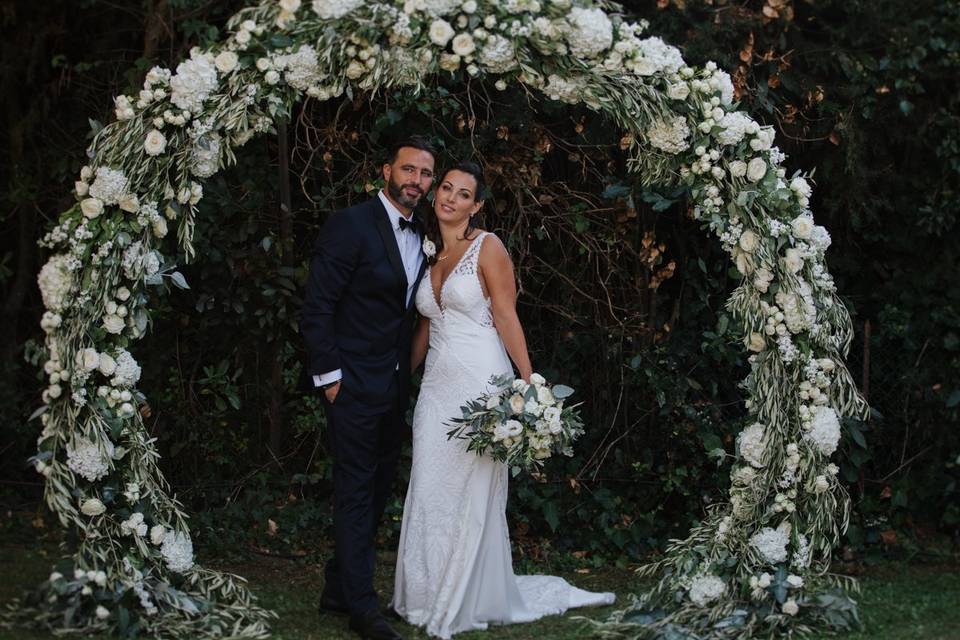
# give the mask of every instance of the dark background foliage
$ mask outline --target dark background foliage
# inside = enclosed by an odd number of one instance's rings
[[[552,461],[542,478],[517,478],[512,485],[510,520],[519,558],[556,561],[568,552],[600,562],[634,558],[685,532],[710,502],[721,498],[728,479],[715,451],[731,452],[744,410],[736,383],[745,373],[745,360],[722,306],[735,281],[724,256],[687,216],[682,192],[644,191],[626,178],[620,133],[595,114],[473,81],[469,98],[461,82],[440,77],[422,96],[396,94],[298,107],[288,124],[246,146],[236,165],[208,181],[196,229],[200,260],[181,267],[192,289],[161,298],[152,333],[136,348],[149,405],[147,423],[164,457],[162,467],[192,514],[199,541],[213,549],[300,555],[322,552],[329,522],[329,468],[321,404],[294,391],[302,349],[296,326],[311,243],[330,210],[372,195],[384,146],[410,130],[425,133],[444,145],[441,164],[470,155],[486,165],[494,194],[482,222],[508,242],[522,287],[519,305],[537,370],[577,388],[590,429],[574,458]],[[713,60],[732,73],[743,106],[776,129],[791,169],[816,169],[813,210],[835,239],[827,258],[856,323],[857,338],[848,363],[877,412],[869,423],[848,422],[841,463],[858,509],[847,538],[851,549],[874,549],[904,539],[923,542],[936,532],[955,534],[960,524],[956,484],[960,476],[960,291],[956,234],[960,201],[959,8],[955,3],[848,0],[652,0],[628,3],[625,12],[650,21],[649,32],[681,47],[688,62]],[[17,535],[57,535],[54,522],[39,505],[40,483],[24,461],[32,453],[38,425],[26,419],[39,402],[39,297],[34,276],[45,259],[34,242],[69,203],[91,124],[112,119],[112,96],[136,91],[150,65],[175,66],[193,45],[213,42],[239,1],[149,0],[127,3],[86,0],[78,2],[12,2],[0,6],[2,97],[0,290],[3,300],[0,469],[1,523]],[[397,533],[404,477],[400,478],[385,537]]]

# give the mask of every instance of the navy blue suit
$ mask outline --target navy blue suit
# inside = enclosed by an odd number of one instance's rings
[[[306,342],[308,379],[340,368],[342,373],[341,386],[334,403],[326,403],[329,436],[333,455],[335,554],[326,567],[325,594],[346,604],[352,612],[360,613],[379,608],[373,585],[375,533],[394,480],[400,449],[408,428],[403,417],[410,393],[410,344],[416,317],[413,300],[406,301],[408,283],[390,219],[378,197],[335,213],[324,226],[314,248],[300,326]],[[425,261],[415,279],[418,284],[425,270]]]

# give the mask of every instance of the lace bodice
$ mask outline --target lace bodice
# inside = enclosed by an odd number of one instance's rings
[[[416,305],[419,312],[431,320],[431,333],[444,330],[444,325],[473,324],[492,329],[493,323],[489,298],[484,296],[478,275],[478,263],[480,251],[483,242],[490,233],[482,232],[474,239],[445,280],[440,285],[438,294],[434,291],[431,275],[431,267],[427,268],[416,295]]]

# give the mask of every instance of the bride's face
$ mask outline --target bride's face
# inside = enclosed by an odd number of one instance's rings
[[[476,200],[477,181],[471,174],[457,170],[450,170],[443,178],[441,182],[437,187],[434,202],[434,211],[440,223],[458,226],[465,225],[468,219],[482,207],[483,201]]]

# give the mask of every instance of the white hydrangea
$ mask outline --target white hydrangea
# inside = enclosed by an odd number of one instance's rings
[[[312,9],[321,19],[328,20],[341,18],[359,8],[364,4],[363,0],[314,0],[312,4]]]
[[[69,301],[69,295],[74,285],[74,278],[69,266],[70,262],[69,256],[62,254],[51,256],[38,275],[38,283],[45,307],[51,311],[56,312],[63,311]]]
[[[141,374],[141,368],[130,352],[121,348],[117,353],[115,360],[116,364],[111,381],[111,384],[117,387],[132,387],[139,381]]]
[[[692,602],[698,606],[702,607],[711,602],[721,597],[726,592],[726,583],[720,578],[711,574],[703,574],[693,578],[689,591],[689,596]]]
[[[760,468],[764,467],[763,458],[765,451],[765,444],[764,440],[765,428],[763,424],[758,422],[751,425],[744,429],[739,435],[737,441],[738,447],[740,454],[752,467]]]
[[[198,139],[192,147],[190,159],[190,169],[193,174],[201,178],[208,178],[215,174],[219,169],[219,161],[221,146],[221,137],[218,133],[213,132]]]
[[[493,35],[487,39],[480,51],[478,58],[480,63],[491,73],[504,73],[514,68],[517,64],[516,57],[516,52],[513,43],[508,39],[498,35]]]
[[[191,539],[186,533],[169,530],[165,534],[161,548],[161,553],[167,564],[168,569],[176,573],[183,573],[192,568],[194,562],[193,557],[193,547]]]
[[[734,86],[730,75],[726,72],[717,68],[710,79],[710,84],[713,89],[720,92],[720,100],[722,104],[727,105],[732,104],[735,94]]]
[[[640,75],[647,76],[657,73],[674,74],[678,72],[680,68],[685,65],[679,49],[664,42],[661,38],[655,36],[638,41],[636,50],[634,54],[634,58],[627,63],[628,68]]]
[[[191,50],[191,58],[181,63],[177,66],[175,75],[170,78],[171,93],[170,98],[171,102],[179,108],[194,113],[201,112],[203,103],[218,86],[218,76],[213,55],[208,53],[201,53],[198,49]]]
[[[579,104],[582,100],[582,93],[584,89],[584,83],[578,79],[564,78],[552,73],[548,78],[547,84],[543,87],[542,91],[553,100],[559,100],[569,104]]]
[[[735,145],[742,141],[755,122],[746,113],[740,112],[734,112],[725,114],[718,124],[722,129],[716,136],[721,145]]]
[[[312,46],[303,45],[294,53],[278,56],[274,61],[278,69],[284,69],[284,78],[289,85],[299,90],[304,91],[311,87],[322,83],[324,78],[320,71],[318,53]]]
[[[83,437],[75,446],[67,445],[67,466],[74,472],[91,482],[95,482],[109,474],[109,459],[113,456],[115,449],[113,444],[106,437],[102,442],[106,457],[102,454],[100,446]]]
[[[574,56],[582,58],[594,58],[613,44],[613,27],[609,18],[603,10],[599,8],[587,9],[579,7],[574,7],[569,12],[567,19],[570,26],[567,37],[571,52]]]
[[[461,0],[412,0],[412,4],[415,9],[425,12],[433,16],[441,16],[453,13],[460,8]]]
[[[96,170],[96,177],[89,190],[89,194],[93,197],[99,199],[103,204],[110,205],[118,204],[127,194],[129,184],[127,178],[121,170],[112,169],[108,167],[101,167]]]
[[[814,444],[821,453],[826,456],[832,455],[836,450],[841,437],[841,430],[838,416],[832,407],[825,406],[816,406],[811,409],[810,427],[805,436],[806,440]]]
[[[769,527],[765,527],[750,537],[750,543],[759,553],[766,563],[774,565],[785,561],[788,557],[787,546],[789,542],[789,529],[781,526],[776,529]]]
[[[690,144],[687,139],[690,133],[689,127],[686,120],[683,116],[676,116],[669,122],[661,120],[655,123],[647,130],[646,134],[651,146],[673,154],[679,153],[689,148]]]

